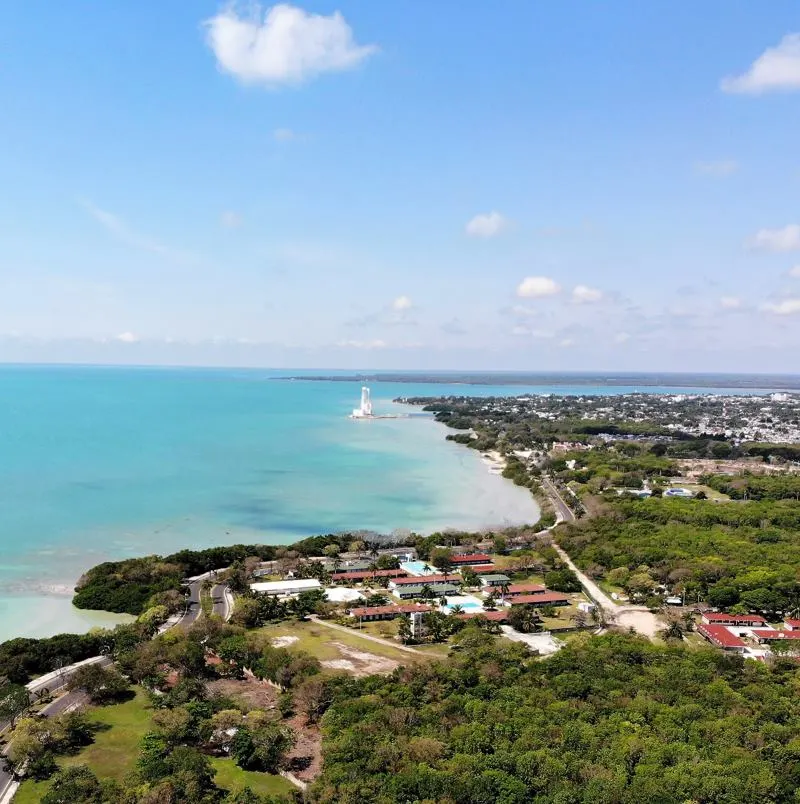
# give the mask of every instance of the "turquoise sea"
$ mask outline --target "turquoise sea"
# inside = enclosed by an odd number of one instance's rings
[[[446,429],[418,411],[409,418],[355,421],[347,417],[360,398],[360,383],[278,379],[290,372],[258,370],[0,366],[0,640],[20,635],[37,636],[115,622],[114,616],[76,611],[68,602],[76,579],[91,565],[108,559],[234,542],[287,543],[312,534],[358,529],[428,531],[448,527],[468,528],[535,521],[539,510],[529,493],[491,473],[475,452],[445,441]],[[377,383],[371,386],[376,413],[408,412],[390,401],[399,396],[458,394],[485,395],[536,393],[622,393],[633,389],[624,387],[550,386],[475,386],[409,383]]]

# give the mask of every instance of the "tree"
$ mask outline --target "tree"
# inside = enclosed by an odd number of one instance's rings
[[[530,633],[539,630],[541,621],[539,615],[533,606],[526,604],[520,605],[512,606],[508,614],[508,622],[510,626],[521,633]]]
[[[682,641],[684,637],[685,628],[683,622],[679,619],[672,619],[668,624],[661,632],[661,636],[667,641],[673,640]]]
[[[461,576],[465,586],[471,587],[479,585],[480,581],[478,573],[470,567],[464,567],[461,571]]]
[[[430,563],[442,572],[446,576],[453,570],[452,551],[448,548],[434,548],[430,554]]]
[[[127,680],[114,668],[107,668],[97,664],[91,664],[80,667],[72,676],[68,685],[68,690],[83,690],[94,703],[105,704],[126,697],[129,693],[130,686]]]
[[[316,723],[333,701],[333,693],[327,681],[319,676],[314,676],[304,681],[297,689],[294,696],[294,704],[297,710],[304,714],[308,723]]]
[[[78,765],[63,769],[54,775],[50,787],[41,800],[41,804],[101,804],[108,801],[119,800],[120,790],[115,790],[116,785],[107,782],[102,784],[91,770],[86,765]]]
[[[234,760],[242,769],[272,773],[276,773],[285,754],[293,746],[294,739],[290,732],[274,722],[259,722],[252,725],[246,725],[238,730],[231,743],[231,754]]]
[[[5,684],[0,687],[0,725],[5,721],[9,721],[11,726],[14,726],[18,718],[26,712],[30,705],[30,694],[25,686],[18,684]]]

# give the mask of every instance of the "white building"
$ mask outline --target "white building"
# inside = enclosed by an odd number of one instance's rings
[[[297,580],[285,580],[270,582],[259,582],[251,584],[250,587],[253,592],[270,595],[295,595],[305,591],[322,588],[319,580],[315,579],[299,579]]]

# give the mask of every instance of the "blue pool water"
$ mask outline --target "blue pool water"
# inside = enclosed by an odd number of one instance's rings
[[[407,561],[400,564],[401,569],[405,570],[409,575],[420,576],[435,574],[436,570],[430,567],[423,561]]]

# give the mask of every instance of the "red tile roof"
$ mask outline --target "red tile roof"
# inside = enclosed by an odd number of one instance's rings
[[[742,640],[731,633],[724,625],[699,625],[697,629],[700,634],[716,645],[723,648],[743,648],[747,646]]]
[[[785,625],[787,628],[800,629],[800,619],[793,619],[789,618],[784,620]]]
[[[548,591],[544,585],[532,583],[522,583],[518,584],[513,584],[508,587],[507,595],[530,594],[535,594],[544,593]]]
[[[787,639],[800,639],[800,631],[790,631],[770,629],[753,629],[752,634],[760,639],[768,639],[772,640]]]
[[[384,614],[408,614],[419,611],[424,612],[432,611],[433,607],[426,605],[399,604],[401,605],[389,605],[383,606],[354,608],[349,610],[350,615],[357,617],[374,616]]]
[[[704,612],[702,616],[710,623],[722,623],[740,626],[766,624],[765,618],[759,615],[735,615],[723,612]]]
[[[407,571],[400,569],[388,569],[384,570],[377,570],[373,572],[368,570],[347,572],[336,572],[331,575],[332,581],[349,580],[361,580],[376,577],[381,577],[398,578],[407,576]]]
[[[485,564],[481,565],[473,565],[461,567],[458,569],[469,569],[478,574],[496,573],[500,571],[498,567],[493,564]]]
[[[470,553],[472,554],[451,555],[451,564],[466,564],[475,562],[482,563],[490,563],[492,560],[490,555],[485,553]]]
[[[447,575],[441,574],[434,574],[422,576],[411,576],[393,579],[393,582],[398,585],[423,585],[427,583],[441,583],[445,582],[458,584],[459,576],[452,573]]]
[[[498,611],[488,611],[473,613],[468,613],[457,615],[457,619],[465,620],[472,619],[476,617],[483,617],[488,620],[493,621],[505,621],[508,617],[508,612],[504,610]]]
[[[545,592],[537,594],[525,594],[512,597],[509,601],[512,605],[532,604],[535,605],[547,605],[559,603],[567,603],[568,599],[565,595],[555,592]]]

